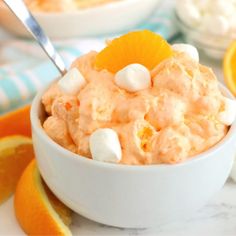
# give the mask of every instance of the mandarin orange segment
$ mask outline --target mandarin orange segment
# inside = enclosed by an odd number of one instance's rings
[[[68,227],[71,222],[71,210],[58,200],[53,194],[47,187],[44,183],[40,176],[35,160],[33,160],[28,166],[21,177],[16,189],[14,202],[15,212],[16,217],[20,225],[27,235],[57,235],[70,236],[72,235]]]
[[[145,127],[139,131],[138,134],[137,134],[141,142],[141,147],[144,151],[148,151],[148,143],[150,143],[150,140],[153,135],[153,130],[149,127]]]
[[[96,69],[106,69],[111,72],[115,73],[130,64],[137,63],[141,64],[151,70],[162,61],[172,56],[173,54],[171,47],[161,36],[152,32],[148,30],[141,31],[137,31],[128,33],[122,36],[111,41],[106,48],[105,48],[96,56],[95,65]]]
[[[229,47],[225,54],[223,63],[224,79],[225,80],[226,84],[232,93],[236,96],[236,41],[234,41]]]
[[[31,139],[27,137],[21,136],[11,136],[0,139],[0,204],[6,200],[12,195],[15,190],[18,181],[22,173],[31,160],[34,158],[34,153]]]

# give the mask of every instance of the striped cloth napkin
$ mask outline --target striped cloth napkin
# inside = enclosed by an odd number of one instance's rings
[[[58,72],[36,43],[34,41],[26,40],[18,40],[10,40],[0,43],[0,114],[10,111],[30,102],[38,90],[45,86],[60,75]],[[145,22],[130,30],[141,29],[148,29],[156,32],[160,34],[170,41],[174,39],[178,33],[174,22],[173,5],[168,3],[169,4],[164,4],[156,10],[154,14]],[[101,50],[104,46],[104,38],[98,37],[100,38],[78,39],[74,39],[55,42],[56,49],[57,49],[63,58],[67,66],[68,67],[75,58],[91,50]],[[110,35],[105,38],[112,38],[113,36]]]

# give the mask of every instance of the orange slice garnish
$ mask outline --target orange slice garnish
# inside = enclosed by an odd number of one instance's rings
[[[34,158],[34,153],[31,139],[27,137],[21,136],[11,136],[0,139],[0,204],[6,200],[12,195],[15,190],[18,181],[22,173],[31,160]]]
[[[4,115],[0,116],[0,138],[3,137],[11,135],[20,135],[31,136],[31,132],[30,115],[30,106],[28,105],[11,112],[10,112]]]
[[[17,186],[15,194],[14,204],[16,217],[22,228],[27,235],[72,235],[68,227],[71,222],[71,210],[68,208],[55,197],[42,180],[39,173],[35,160],[33,160],[25,170]]]
[[[224,58],[223,64],[224,78],[226,84],[232,93],[236,96],[236,41],[234,41],[229,47],[226,52]]]
[[[155,33],[148,30],[144,30],[142,31],[137,31],[128,33],[122,36],[111,41],[106,48],[105,48],[96,56],[95,65],[96,69],[106,69],[111,72],[115,73],[130,64],[137,63],[141,64],[151,70],[162,61],[167,58],[171,57],[173,54],[171,47],[161,36]]]

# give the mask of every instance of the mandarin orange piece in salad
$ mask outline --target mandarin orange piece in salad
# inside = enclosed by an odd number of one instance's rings
[[[130,64],[137,63],[141,64],[151,70],[162,61],[172,56],[173,54],[171,47],[165,40],[162,36],[148,30],[142,30],[128,33],[120,37],[113,40],[98,54],[96,58],[95,65],[97,69],[106,69],[111,72],[115,73]]]

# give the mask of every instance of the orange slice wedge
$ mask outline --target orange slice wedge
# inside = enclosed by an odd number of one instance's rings
[[[11,136],[0,139],[0,204],[9,198],[15,190],[18,181],[22,173],[31,160],[33,159],[34,155],[32,143],[31,139],[27,137],[21,136]]]
[[[137,63],[141,64],[151,70],[162,61],[167,58],[172,56],[173,54],[171,47],[161,36],[155,33],[148,30],[144,30],[142,31],[137,31],[128,33],[122,36],[111,41],[106,48],[105,48],[96,56],[95,65],[96,69],[106,69],[111,72],[115,73],[130,64]]]
[[[236,96],[236,41],[234,41],[229,47],[226,52],[224,57],[223,66],[224,76],[225,82],[228,87],[232,93]]]
[[[3,137],[11,135],[20,135],[31,136],[30,114],[30,106],[28,105],[26,106],[25,106],[12,112],[8,113],[5,115],[0,116],[0,138]]]
[[[17,186],[15,194],[14,204],[16,217],[22,228],[27,235],[65,235],[67,236],[72,235],[68,227],[71,222],[71,210],[58,200],[50,191],[42,180],[39,173],[35,160],[33,160],[28,166],[25,170]]]

